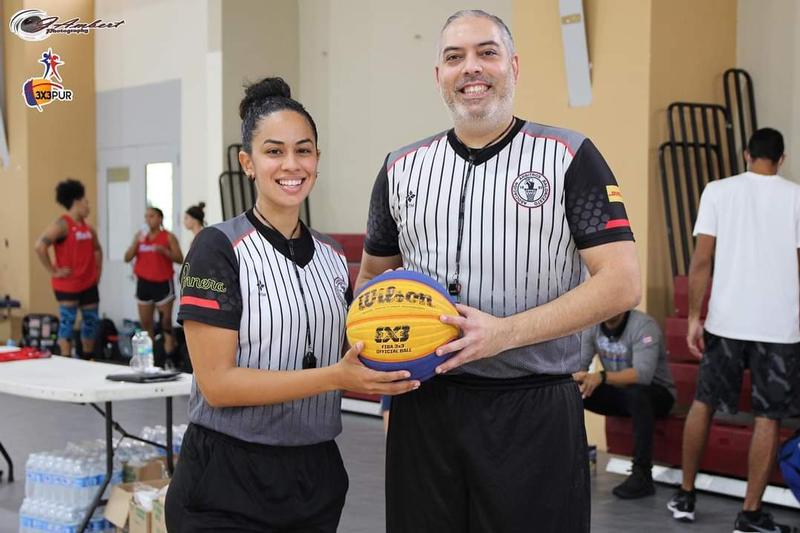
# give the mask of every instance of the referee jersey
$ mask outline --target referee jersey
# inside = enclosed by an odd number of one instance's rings
[[[633,239],[621,193],[612,172],[591,140],[576,132],[515,119],[515,123],[501,141],[483,150],[470,149],[460,142],[452,130],[438,134],[389,154],[380,170],[372,192],[365,245],[368,254],[378,256],[402,255],[404,268],[429,275],[446,286],[455,278],[457,254],[460,258],[460,302],[502,318],[542,305],[573,289],[585,280],[586,269],[577,251],[602,244]],[[464,365],[455,371],[486,377],[504,378],[538,374],[566,374],[580,370],[580,333],[534,345],[522,347]],[[463,222],[461,247],[458,251],[459,217]]]
[[[281,234],[261,223],[250,210],[240,216],[202,230],[196,238],[182,267],[179,321],[191,320],[239,332],[235,364],[240,367],[278,371],[302,369],[302,360],[306,350],[307,324],[319,368],[337,363],[341,355],[347,306],[352,297],[345,259],[339,245],[327,237],[303,226],[301,236],[291,241],[292,250]],[[341,431],[341,393],[337,391],[273,405],[215,408],[206,401],[194,380],[189,403],[189,418],[191,422],[246,441],[272,445],[294,446],[318,443],[335,438]],[[292,252],[296,261],[297,273],[292,262]]]

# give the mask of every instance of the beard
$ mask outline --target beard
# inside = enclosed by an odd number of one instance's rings
[[[513,71],[509,70],[503,85],[494,98],[479,107],[471,107],[458,99],[459,92],[457,90],[447,91],[440,86],[440,95],[449,109],[454,122],[460,124],[482,122],[493,124],[502,120],[510,113],[513,107],[514,87],[514,78]],[[469,78],[465,83],[480,80],[491,84],[493,89],[499,87],[486,77]]]

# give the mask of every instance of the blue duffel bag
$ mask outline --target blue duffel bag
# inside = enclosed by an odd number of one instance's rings
[[[798,501],[800,501],[800,430],[798,430],[791,438],[781,445],[778,454],[778,461],[784,480]]]

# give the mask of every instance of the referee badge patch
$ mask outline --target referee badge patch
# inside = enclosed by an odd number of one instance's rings
[[[347,305],[346,298],[347,285],[344,280],[341,276],[336,276],[334,280],[334,284],[337,290],[337,295],[344,304]]]
[[[547,178],[538,172],[531,171],[519,175],[514,181],[511,188],[511,194],[515,201],[521,206],[529,208],[541,207],[549,198],[551,188]]]

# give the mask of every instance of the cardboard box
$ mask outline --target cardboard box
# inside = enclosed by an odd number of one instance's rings
[[[104,513],[105,518],[115,526],[121,530],[125,529],[127,524],[129,533],[151,533],[151,512],[146,511],[135,504],[133,500],[134,487],[138,484],[144,484],[159,489],[169,484],[169,479],[162,479],[143,482],[124,483],[113,487]]]
[[[128,533],[151,533],[151,518],[152,512],[148,512],[131,501],[128,522]]]
[[[167,533],[167,529],[165,521],[164,500],[163,496],[154,502],[153,507],[151,523],[151,533]]]
[[[140,482],[163,479],[167,477],[166,457],[159,457],[149,461],[142,466],[137,467],[133,467],[126,465],[123,472],[123,480],[125,483]]]

